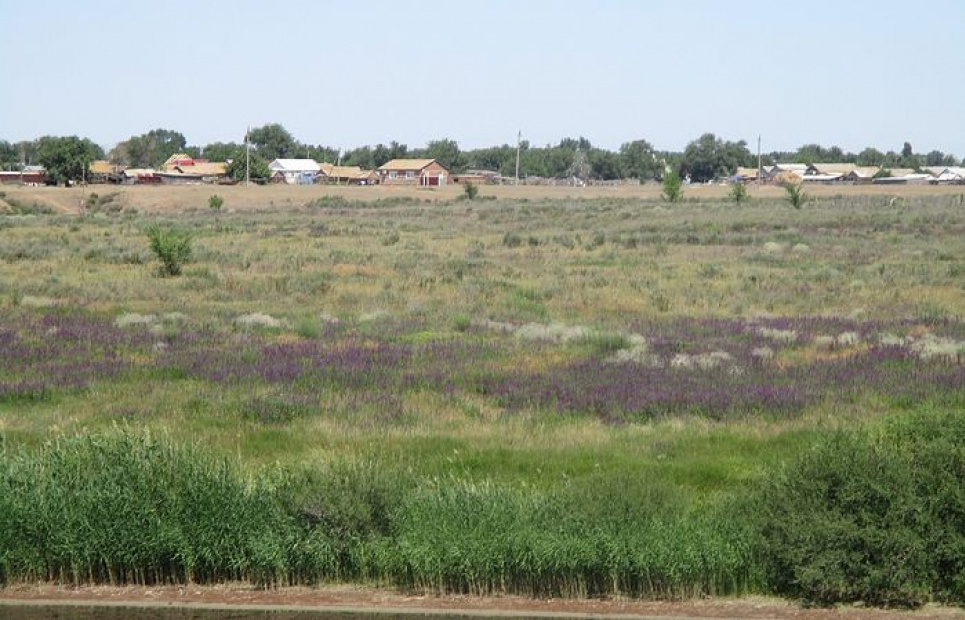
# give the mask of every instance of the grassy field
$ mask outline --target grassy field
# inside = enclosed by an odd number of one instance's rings
[[[747,514],[791,522],[759,489],[803,506],[794,472],[841,468],[842,432],[867,465],[906,444],[909,421],[937,420],[954,431],[964,395],[965,203],[960,188],[814,189],[814,201],[795,211],[770,188],[738,207],[718,187],[691,188],[682,204],[661,203],[654,188],[482,188],[479,201],[460,200],[458,188],[435,192],[381,188],[218,188],[226,207],[217,213],[205,207],[211,187],[104,191],[21,188],[0,197],[18,213],[0,216],[0,436],[2,440],[0,579],[141,582],[247,579],[270,584],[362,580],[433,591],[673,597],[772,591],[823,602],[849,599],[898,605],[962,598],[963,582],[927,576],[960,572],[965,553],[905,538],[841,559],[799,550],[800,537]],[[180,277],[160,277],[144,231],[149,223],[192,232],[194,253]],[[906,580],[882,578],[875,565],[923,549],[946,564],[918,565]],[[853,488],[849,497],[870,513],[904,503],[874,501]],[[930,488],[902,489],[939,513],[949,501],[928,503]],[[894,467],[930,481],[928,460]],[[962,446],[954,442],[942,467],[957,463]],[[932,531],[904,520],[889,531]],[[108,505],[127,513],[129,524],[114,523]],[[141,505],[143,495],[167,498],[159,505]],[[163,532],[142,545],[143,527]],[[90,523],[104,530],[102,537],[83,534]]]

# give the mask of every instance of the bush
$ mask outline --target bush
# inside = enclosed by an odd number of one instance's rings
[[[731,187],[729,194],[730,199],[736,204],[739,205],[747,200],[749,197],[746,186],[742,183],[738,182]]]
[[[802,208],[809,199],[809,197],[803,190],[803,183],[799,184],[788,183],[783,186],[787,194],[787,199],[793,208],[798,209]]]
[[[177,276],[181,274],[183,264],[191,258],[193,237],[191,233],[163,227],[155,224],[148,227],[145,232],[149,239],[151,249],[161,262],[159,272],[161,276]]]
[[[209,208],[216,211],[221,209],[224,203],[224,198],[216,194],[209,196],[208,204]]]
[[[470,201],[475,199],[478,195],[478,187],[471,182],[466,182],[463,187],[464,197]]]
[[[663,184],[663,198],[669,202],[674,203],[679,201],[683,196],[682,182],[679,174],[672,170],[664,175]]]
[[[868,432],[840,433],[824,441],[766,484],[753,511],[760,520],[763,567],[773,593],[823,605],[861,601],[872,605],[917,607],[931,600],[965,602],[965,420],[956,415],[927,412],[904,418],[877,436]]]

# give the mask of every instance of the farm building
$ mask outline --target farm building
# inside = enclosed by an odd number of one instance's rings
[[[848,163],[813,163],[808,165],[805,175],[812,175],[835,176],[845,177],[858,167],[856,164]]]
[[[272,173],[271,182],[284,183],[295,185],[309,185],[314,184],[316,175],[322,170],[318,163],[310,159],[275,159],[268,165]]]
[[[0,184],[12,185],[12,184],[35,185],[42,185],[46,183],[46,170],[41,166],[24,166],[22,170],[14,171],[6,171],[0,172]]]
[[[160,184],[162,181],[156,170],[150,169],[141,169],[131,168],[123,170],[120,174],[121,176],[121,183],[125,185],[133,185]]]
[[[446,186],[450,171],[434,159],[396,159],[386,163],[378,169],[379,179],[383,185],[414,185],[426,187]]]
[[[856,167],[844,176],[844,180],[849,181],[855,184],[871,184],[876,176],[882,170],[878,167],[874,166],[867,166],[865,167]]]
[[[338,166],[326,163],[320,166],[321,170],[316,176],[316,182],[320,183],[335,184],[362,185],[371,185],[377,183],[377,175],[374,171],[368,170],[364,170],[358,166]]]
[[[452,175],[453,182],[459,184],[470,182],[477,185],[496,184],[499,180],[501,175],[498,171],[478,169],[471,169],[462,174]]]
[[[762,171],[755,167],[738,167],[735,174],[730,178],[737,182],[749,183],[757,181],[759,175]]]
[[[934,184],[961,184],[965,183],[965,167],[944,167],[938,174],[934,174],[931,182]]]

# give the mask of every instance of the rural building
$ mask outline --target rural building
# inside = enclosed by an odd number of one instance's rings
[[[756,182],[760,173],[763,172],[756,167],[738,167],[735,173],[731,178],[736,182],[749,183]]]
[[[91,163],[88,169],[87,182],[92,184],[105,183],[120,183],[122,180],[121,173],[125,167],[120,165],[113,164],[106,160],[98,160]]]
[[[130,168],[124,170],[120,173],[121,177],[121,183],[125,185],[147,185],[160,184],[162,180],[155,169],[142,169]]]
[[[272,182],[286,183],[293,185],[309,185],[314,184],[316,175],[321,171],[320,165],[312,159],[276,159],[269,163],[269,167],[272,172]]]
[[[806,174],[811,175],[817,175],[845,177],[858,167],[855,163],[812,163],[807,167]]]
[[[412,185],[424,187],[446,186],[449,175],[449,171],[434,159],[396,159],[386,163],[378,169],[380,183],[384,185]]]
[[[358,166],[338,166],[326,163],[320,165],[320,171],[316,176],[316,182],[330,184],[363,185],[369,185],[376,184],[378,176],[375,171],[365,170]]]
[[[939,173],[934,175],[931,181],[934,184],[940,184],[944,185],[949,184],[961,184],[965,183],[965,167],[943,167]]]
[[[479,169],[471,169],[462,174],[452,175],[453,182],[459,184],[470,182],[477,185],[497,184],[501,176],[498,171]]]
[[[876,166],[868,166],[864,167],[856,167],[844,176],[844,181],[849,181],[855,184],[863,185],[872,183],[876,175],[880,173],[881,169]]]
[[[6,171],[0,172],[0,184],[11,185],[17,184],[30,185],[45,185],[47,180],[45,167],[39,166],[30,166],[28,165],[17,171]]]

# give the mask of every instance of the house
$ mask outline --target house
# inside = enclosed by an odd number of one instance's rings
[[[120,173],[124,170],[124,166],[113,164],[106,160],[97,160],[88,165],[87,182],[92,184],[105,183],[119,183],[123,180]]]
[[[44,185],[47,181],[46,170],[43,166],[37,166],[25,165],[21,170],[15,171],[6,171],[0,172],[0,184]]]
[[[320,171],[316,176],[317,183],[360,185],[371,185],[377,183],[377,175],[374,171],[368,170],[364,170],[358,166],[338,166],[326,163],[320,165]]]
[[[860,185],[871,184],[876,176],[880,173],[881,168],[874,166],[859,167],[856,167],[844,176],[844,180]]]
[[[763,171],[758,169],[757,167],[738,167],[735,173],[731,178],[736,182],[749,183],[756,182],[759,176]],[[763,177],[761,180],[765,180]]]
[[[124,170],[120,173],[121,179],[121,183],[125,185],[150,185],[159,184],[162,182],[161,178],[154,169],[144,169],[130,168]]]
[[[936,184],[948,185],[949,184],[965,184],[965,167],[944,167],[938,174],[933,176],[931,183]]]
[[[807,164],[787,163],[774,164],[770,169],[765,170],[765,179],[780,185],[789,183],[794,184],[801,182],[808,168]]]
[[[413,185],[423,187],[429,187],[446,186],[450,171],[434,159],[396,159],[388,162],[378,169],[379,180],[382,185]]]
[[[312,159],[276,159],[269,163],[269,167],[272,173],[271,182],[292,184],[293,185],[309,185],[314,184],[316,175],[321,171],[320,165]]]
[[[183,172],[176,169],[174,170],[167,170],[157,171],[156,175],[160,179],[160,183],[166,185],[196,185],[204,183],[204,178],[201,174],[190,172]]]
[[[472,183],[477,185],[498,184],[501,175],[498,171],[479,169],[471,169],[463,173],[452,176],[452,181],[457,184]]]
[[[858,167],[855,163],[813,163],[807,166],[806,175],[820,175],[845,177]]]
[[[932,175],[925,173],[916,173],[912,170],[904,169],[897,169],[898,174],[893,169],[890,176],[879,177],[874,179],[873,184],[901,185],[920,185],[927,184],[933,181]]]

